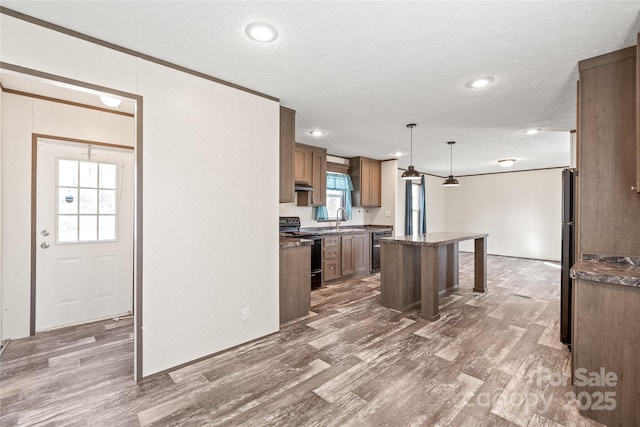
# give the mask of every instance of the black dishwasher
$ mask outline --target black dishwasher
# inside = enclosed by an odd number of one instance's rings
[[[386,237],[391,237],[391,231],[384,231],[372,232],[372,237],[371,242],[372,246],[371,257],[371,272],[376,272],[380,270],[380,239]]]

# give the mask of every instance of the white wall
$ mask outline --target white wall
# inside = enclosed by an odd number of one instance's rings
[[[561,243],[561,169],[506,173],[458,178],[462,186],[445,188],[445,231],[478,232],[488,232],[488,252],[491,254],[559,261],[560,257]],[[473,251],[472,242],[461,242],[460,250]]]
[[[397,169],[397,161],[396,159],[381,162],[381,208],[367,209],[365,216],[367,224],[378,225],[389,225],[394,226],[396,218],[396,205],[398,180]]]
[[[145,168],[144,191],[144,286],[143,290],[144,336],[145,373],[153,373],[276,331],[279,327],[278,242],[277,228],[279,179],[279,105],[275,102],[141,60],[140,75],[140,92],[144,98],[144,152]],[[244,306],[250,309],[251,318],[243,322],[240,315]],[[239,167],[245,172],[237,175]]]
[[[262,336],[278,330],[278,236],[277,232],[278,196],[279,104],[273,101],[175,71],[0,14],[1,61],[143,96],[144,151],[143,200],[144,209],[143,308],[143,375],[148,375]],[[13,153],[3,152],[2,218],[24,215],[25,199],[29,199],[28,186],[22,184],[26,159],[23,150]],[[6,282],[8,264],[3,256],[4,289],[13,289],[18,282],[29,283],[23,267],[29,262],[28,239],[24,234],[6,234],[11,229],[3,224],[3,255],[7,255],[6,248],[19,247],[14,257],[20,269],[11,278],[13,286]],[[7,182],[14,182],[26,192],[8,204]],[[242,322],[240,310],[250,306],[251,319]],[[250,176],[235,174],[239,167],[253,172]],[[22,114],[16,120],[27,120]],[[3,151],[8,141],[3,138]]]
[[[2,310],[3,326],[2,337],[15,339],[29,335],[30,304],[30,258],[32,134],[36,133],[110,143],[129,146],[133,146],[135,141],[135,127],[133,118],[10,94],[2,93],[3,106],[1,119],[2,129],[2,173],[3,177],[2,198],[3,202],[2,243]]]

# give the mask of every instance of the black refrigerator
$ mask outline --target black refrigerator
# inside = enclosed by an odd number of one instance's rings
[[[572,294],[573,281],[570,277],[570,270],[574,263],[575,247],[575,196],[577,169],[565,169],[562,173],[562,241],[561,264],[561,293],[560,298],[561,302],[560,313],[560,341],[571,349]]]

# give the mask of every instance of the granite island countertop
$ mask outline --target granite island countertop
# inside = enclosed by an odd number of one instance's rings
[[[415,235],[391,237],[387,237],[380,239],[380,243],[390,244],[394,244],[412,246],[437,246],[450,244],[466,240],[485,238],[489,235],[485,233],[442,232],[436,232],[434,233],[421,234]]]
[[[640,287],[640,258],[633,257],[613,256],[587,255],[583,255],[583,259],[575,264],[570,271],[570,277],[576,279],[627,286]]]

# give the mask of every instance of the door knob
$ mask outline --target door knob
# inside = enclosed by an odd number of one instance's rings
[[[49,236],[50,232],[49,234],[48,230],[44,229],[45,230],[42,230],[40,234],[43,236]]]
[[[42,249],[46,249],[50,247],[50,245],[46,242],[42,242],[40,246]]]

